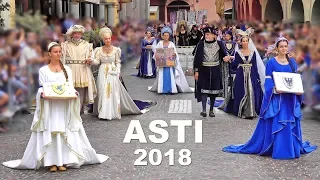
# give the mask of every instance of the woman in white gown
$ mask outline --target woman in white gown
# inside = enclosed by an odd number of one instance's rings
[[[108,156],[97,154],[92,147],[86,135],[80,115],[80,101],[79,97],[75,99],[61,100],[57,100],[49,99],[46,97],[42,86],[46,83],[56,83],[73,82],[71,69],[67,66],[62,65],[60,60],[61,54],[61,48],[59,44],[55,42],[53,42],[48,45],[48,50],[50,58],[50,63],[39,70],[39,81],[40,87],[38,90],[36,97],[36,103],[37,107],[35,112],[33,121],[31,127],[32,134],[22,159],[5,162],[2,164],[5,166],[16,169],[38,169],[41,167],[49,167],[51,172],[60,171],[65,171],[67,167],[75,168],[79,168],[81,165],[101,163],[107,160]]]
[[[161,31],[161,33],[163,40],[158,43],[155,50],[154,59],[156,59],[156,54],[157,48],[174,48],[175,58],[176,58],[176,62],[174,67],[157,67],[158,74],[155,82],[153,86],[148,88],[151,91],[156,92],[160,94],[174,94],[179,92],[184,93],[190,92],[194,92],[194,88],[190,88],[180,64],[178,53],[177,54],[176,48],[173,42],[169,41],[169,39],[172,34],[172,30],[168,27],[164,27]]]
[[[119,78],[120,74],[121,66],[121,49],[113,46],[111,41],[112,31],[107,27],[105,27],[100,29],[99,35],[103,41],[105,45],[101,47],[96,48],[92,57],[94,65],[100,65],[97,79],[97,83],[98,95],[95,100],[94,109],[94,113],[101,119],[109,120],[116,119],[121,119],[121,115],[137,114],[141,114],[146,112],[147,110],[143,108],[139,109],[139,108],[131,98],[124,87]]]

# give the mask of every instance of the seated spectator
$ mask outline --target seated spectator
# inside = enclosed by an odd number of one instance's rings
[[[8,94],[3,91],[0,90],[0,132],[4,132],[8,131],[8,128],[5,127],[2,121],[3,120],[7,118],[12,116],[12,112],[11,114],[9,110],[8,112],[7,105],[9,101],[9,97]]]

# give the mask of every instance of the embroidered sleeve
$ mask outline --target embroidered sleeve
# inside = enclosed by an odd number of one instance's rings
[[[117,72],[120,73],[121,67],[121,49],[119,48],[117,48],[116,53],[115,59],[115,63],[117,68]]]

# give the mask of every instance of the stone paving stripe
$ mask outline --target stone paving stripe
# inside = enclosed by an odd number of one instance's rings
[[[168,113],[176,113],[174,114],[183,113],[192,113],[192,100],[171,100],[169,106]]]

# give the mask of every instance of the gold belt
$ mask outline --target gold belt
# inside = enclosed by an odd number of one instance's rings
[[[84,60],[66,60],[66,64],[85,64],[86,61]]]
[[[221,63],[218,61],[214,61],[216,62],[202,62],[202,66],[212,67],[213,66],[217,66]]]
[[[238,67],[240,66],[243,67],[252,67],[252,64],[239,64]]]

